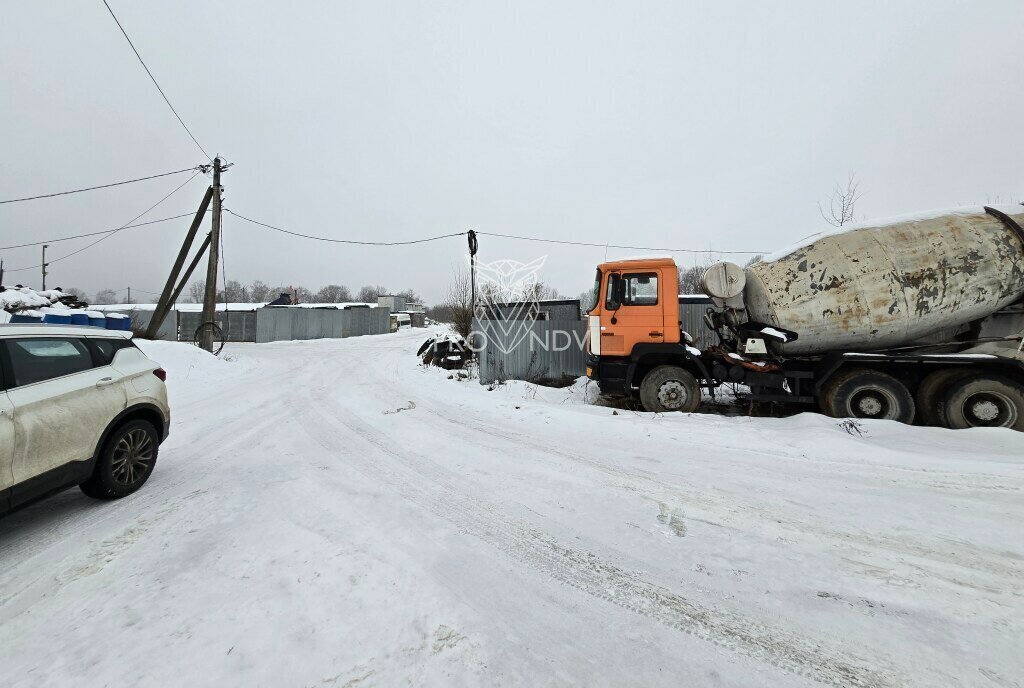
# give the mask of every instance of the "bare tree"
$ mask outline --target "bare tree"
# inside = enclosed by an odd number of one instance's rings
[[[451,276],[444,299],[438,310],[443,309],[444,313],[453,325],[457,333],[463,337],[468,337],[471,329],[473,316],[472,287],[470,276],[465,270],[456,270]],[[443,317],[442,312],[436,314]]]
[[[760,261],[764,257],[763,254],[756,254],[746,261],[743,266],[745,268],[750,266]]]
[[[859,181],[854,173],[850,173],[845,188],[837,183],[835,188],[829,200],[827,211],[819,201],[818,206],[819,212],[825,221],[835,227],[841,227],[852,222],[855,217],[855,206],[863,195],[859,190]]]
[[[103,289],[98,291],[93,301],[94,304],[102,305],[103,304],[114,304],[117,300],[117,296],[115,291],[111,289]]]
[[[595,293],[593,288],[592,288],[580,293],[577,298],[579,299],[582,311],[585,313],[596,305],[595,302]]]
[[[88,302],[88,298],[85,292],[79,288],[71,287],[69,288],[65,287],[60,288],[63,294],[69,295],[73,295],[78,301],[83,302]]]
[[[255,280],[249,287],[248,289],[250,297],[255,302],[264,302],[272,300],[278,296],[277,292],[272,294],[271,289],[267,284],[260,280]]]
[[[542,300],[553,300],[562,298],[566,298],[555,288],[540,281],[536,281],[526,287],[521,297],[523,301]]]
[[[317,301],[324,303],[343,303],[352,301],[352,295],[347,286],[332,284],[323,287],[317,292],[316,297]]]
[[[360,288],[355,300],[358,302],[367,303],[377,303],[377,297],[388,293],[387,287],[379,286],[366,285]]]
[[[296,286],[291,288],[292,293],[293,292],[296,303],[309,303],[315,301],[315,296],[313,292],[304,286]]]
[[[248,301],[248,294],[246,289],[238,280],[228,280],[224,290],[219,291],[217,295],[217,301],[222,302],[243,303]]]
[[[710,267],[710,263],[699,263],[686,267],[679,267],[678,272],[678,294],[703,294],[702,277],[705,271]]]
[[[407,304],[418,304],[422,303],[420,296],[412,289],[407,289],[398,293],[397,296],[405,298]]]
[[[189,297],[189,302],[194,303],[202,303],[204,298],[205,290],[205,280],[197,280],[189,285],[188,291]]]

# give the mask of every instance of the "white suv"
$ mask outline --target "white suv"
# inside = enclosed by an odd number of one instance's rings
[[[170,421],[164,370],[134,345],[130,332],[109,331],[92,327],[0,324],[0,514],[76,483],[90,497],[113,499],[131,494],[147,480],[156,462],[159,444],[167,437]]]

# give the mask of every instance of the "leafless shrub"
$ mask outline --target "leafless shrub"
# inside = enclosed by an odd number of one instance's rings
[[[819,201],[818,206],[819,212],[825,221],[836,227],[841,227],[855,220],[855,208],[857,203],[863,195],[859,190],[859,181],[854,173],[850,173],[845,188],[837,183],[835,188],[829,200],[827,211]]]

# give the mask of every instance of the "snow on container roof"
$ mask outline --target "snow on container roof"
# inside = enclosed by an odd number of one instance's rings
[[[157,304],[148,303],[144,304],[105,304],[91,305],[90,309],[104,312],[119,311],[154,311]],[[244,312],[253,311],[266,305],[266,302],[254,303],[243,303],[216,303],[216,311]],[[180,312],[202,312],[204,304],[196,303],[180,303],[171,308]]]
[[[336,309],[359,308],[377,308],[378,304],[373,303],[353,302],[339,302],[337,303],[305,303],[286,305],[268,305],[269,308],[294,308],[317,309]]]

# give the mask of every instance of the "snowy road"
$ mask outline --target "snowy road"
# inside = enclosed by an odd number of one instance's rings
[[[641,415],[581,404],[582,390],[538,390],[518,382],[495,391],[417,366],[413,354],[423,332],[342,340],[233,347],[229,362],[211,360],[185,344],[143,344],[168,369],[174,424],[155,473],[141,492],[117,503],[95,503],[73,490],[0,520],[0,686],[147,685],[355,686],[378,685],[795,686],[1022,686],[1024,659],[1024,435],[1001,430],[949,431],[866,422],[864,436],[849,435],[836,421],[809,414],[787,419]]]

